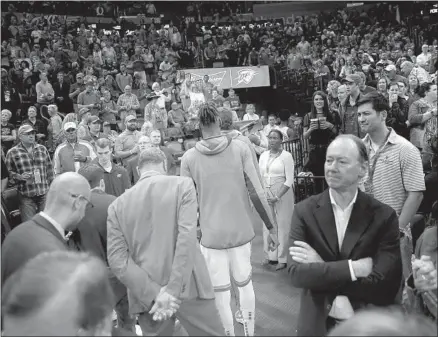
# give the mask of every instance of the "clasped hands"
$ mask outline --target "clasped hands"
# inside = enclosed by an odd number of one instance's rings
[[[177,311],[182,301],[168,293],[165,286],[161,288],[161,289],[154,302],[153,306],[149,312],[153,317],[152,317],[154,321],[163,321],[168,319],[174,315]]]

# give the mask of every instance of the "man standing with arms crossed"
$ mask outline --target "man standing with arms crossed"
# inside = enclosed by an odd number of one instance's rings
[[[199,110],[199,117],[203,140],[197,143],[195,147],[187,151],[182,158],[181,167],[181,176],[191,177],[194,181],[198,192],[199,204],[200,224],[202,233],[201,250],[206,260],[215,291],[216,303],[227,335],[235,336],[231,306],[231,292],[230,267],[236,284],[239,288],[242,315],[244,320],[244,330],[246,336],[254,336],[255,296],[251,278],[252,268],[250,260],[251,254],[251,242],[255,236],[253,225],[255,219],[250,200],[270,232],[270,245],[272,250],[278,246],[275,224],[255,166],[252,159],[251,151],[245,143],[233,140],[221,134],[219,113],[213,103],[202,104]]]

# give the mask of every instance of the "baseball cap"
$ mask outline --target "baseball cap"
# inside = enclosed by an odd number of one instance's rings
[[[112,124],[110,122],[106,121],[104,123],[103,121],[103,126],[109,126]]]
[[[342,80],[342,83],[344,83],[346,82],[359,84],[361,81],[361,77],[359,75],[355,74],[349,74],[351,75],[347,75],[345,79]]]
[[[84,76],[84,74],[82,73],[78,73],[76,76],[76,78],[83,78]]]
[[[77,129],[77,127],[76,123],[72,122],[67,122],[64,126],[64,130],[66,131],[70,129]]]
[[[35,130],[31,125],[27,124],[20,126],[20,128],[18,130],[18,136],[31,132],[35,132]]]
[[[88,108],[81,108],[78,113],[79,117],[80,117],[86,113],[90,111],[89,110]]]
[[[389,66],[388,64],[385,68],[385,71],[390,71],[394,70],[394,71],[396,70],[396,66],[391,64]]]
[[[101,121],[98,116],[90,116],[88,120],[88,124],[99,122],[101,122]]]
[[[136,120],[137,119],[136,116],[130,115],[128,115],[125,119],[125,123],[127,123],[132,120]]]

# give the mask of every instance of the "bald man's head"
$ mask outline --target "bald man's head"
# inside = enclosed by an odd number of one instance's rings
[[[61,224],[66,227],[63,229],[72,229],[68,227],[74,226],[81,220],[84,215],[86,206],[90,206],[91,189],[87,180],[80,174],[73,172],[66,172],[56,177],[52,183],[47,194],[46,199],[45,212],[49,214],[55,214],[63,212],[69,223]]]
[[[111,335],[111,315],[114,302],[112,290],[108,277],[107,268],[101,260],[88,254],[58,251],[43,253],[31,260],[21,269],[10,277],[6,282],[3,289],[2,308],[4,319],[5,335],[40,335],[53,336],[85,334],[90,335]]]

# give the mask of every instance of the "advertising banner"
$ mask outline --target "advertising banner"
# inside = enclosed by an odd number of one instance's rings
[[[238,67],[216,68],[189,69],[181,70],[177,77],[182,79],[189,74],[192,82],[202,81],[205,75],[209,75],[209,80],[213,85],[223,89],[236,88],[246,88],[270,86],[269,68],[266,66],[254,67],[256,66],[251,66],[247,67]]]

